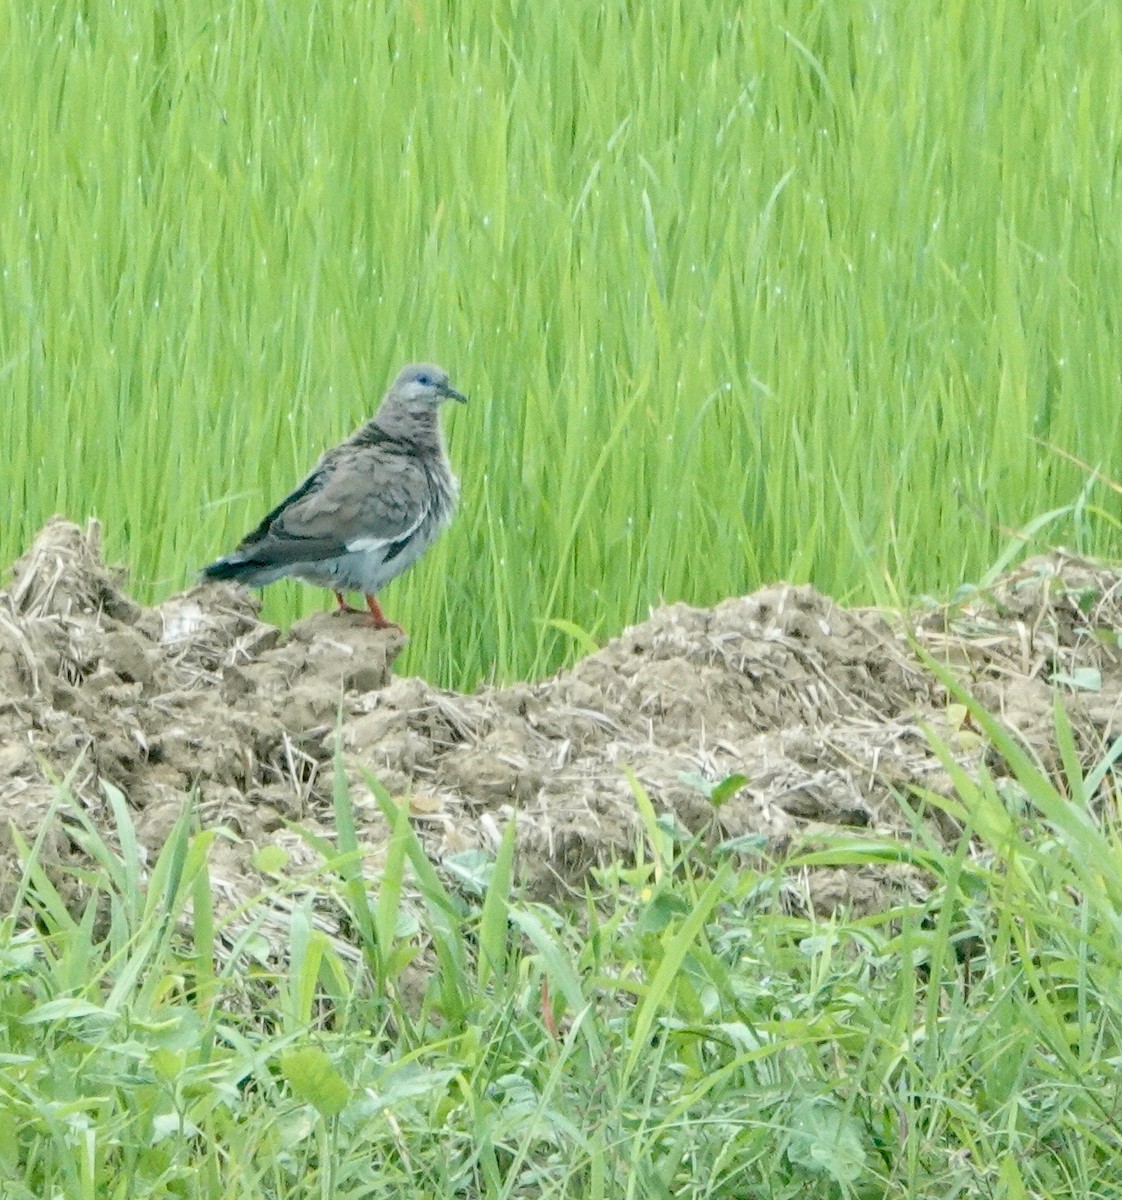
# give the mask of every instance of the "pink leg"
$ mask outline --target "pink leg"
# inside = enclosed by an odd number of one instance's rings
[[[395,629],[404,635],[404,630],[398,623],[387,620],[374,594],[367,594],[365,598],[371,622],[376,629]]]
[[[362,611],[347,604],[343,593],[335,590],[334,594],[338,607],[338,612],[349,614],[357,614]]]

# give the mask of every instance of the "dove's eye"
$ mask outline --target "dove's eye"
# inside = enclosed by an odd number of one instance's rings
[[[426,374],[422,374],[417,377],[417,382],[423,386],[432,386],[432,379]]]

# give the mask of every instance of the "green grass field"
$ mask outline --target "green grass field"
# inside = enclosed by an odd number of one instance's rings
[[[0,563],[9,564],[50,514],[97,515],[138,596],[155,600],[184,587],[371,410],[403,361],[434,356],[472,400],[446,416],[463,509],[439,545],[383,598],[414,639],[401,668],[456,687],[544,674],[666,599],[708,603],[780,578],[810,582],[846,602],[951,593],[1026,539],[1116,555],[1117,506],[1083,466],[1122,478],[1122,6],[1109,0],[632,2],[230,0],[0,0]],[[360,886],[347,791],[338,791],[339,843],[292,895],[283,974],[261,957],[257,909],[222,919],[203,864],[216,836],[184,818],[144,881],[122,798],[113,832],[67,818],[97,867],[77,880],[97,900],[76,920],[28,845],[16,903],[0,926],[0,1199],[371,1200],[382,1198],[688,1200],[1122,1197],[1120,844],[1114,813],[1093,808],[1119,752],[1081,768],[1066,730],[1063,789],[1039,775],[996,726],[988,732],[1016,776],[1026,808],[1012,815],[992,780],[960,780],[951,806],[970,834],[951,852],[918,840],[908,851],[939,886],[926,906],[829,924],[790,914],[776,872],[675,838],[651,821],[637,867],[604,872],[585,910],[532,905],[511,887],[510,841],[480,870],[481,891],[448,894],[401,818],[376,895]],[[269,589],[265,616],[283,623],[329,599],[295,584]],[[904,848],[863,841],[822,847],[830,863],[901,859]],[[349,912],[353,957],[312,920],[320,899]]]
[[[883,1197],[1102,1198],[1120,1195],[1119,1080],[1122,876],[1116,827],[1101,833],[1089,818],[1098,779],[1071,772],[1059,793],[995,727],[1027,805],[1018,817],[988,776],[940,802],[966,829],[957,849],[851,838],[799,856],[789,865],[912,863],[938,882],[930,901],[856,921],[815,922],[785,912],[780,875],[721,848],[710,854],[651,819],[636,867],[604,871],[585,911],[563,913],[512,894],[513,824],[493,861],[461,871],[465,886],[447,892],[390,797],[379,797],[396,830],[378,892],[363,888],[347,787],[337,789],[338,847],[325,847],[322,868],[224,918],[204,867],[216,831],[193,834],[188,810],[143,883],[129,850],[135,837],[123,798],[113,798],[123,859],[70,802],[60,807],[98,867],[82,879],[93,894],[82,921],[71,916],[28,846],[22,895],[37,911],[36,931],[0,921],[0,1191],[6,1199],[358,1200],[461,1197],[614,1200]],[[261,958],[263,918],[280,904],[292,914],[281,936],[282,972]],[[347,911],[359,962],[315,921],[321,902]]]
[[[405,668],[457,686],[544,673],[578,648],[551,618],[606,637],[665,598],[707,603],[779,578],[810,581],[843,600],[950,591],[991,564],[1009,529],[1073,504],[1041,534],[1100,553],[1114,547],[1116,527],[1079,500],[1085,474],[1036,442],[1039,438],[1122,475],[1119,330],[1122,221],[1122,12],[1117,5],[864,3],[571,4],[548,10],[524,3],[5,3],[0,18],[5,171],[0,176],[0,441],[7,500],[0,518],[0,552],[8,562],[52,511],[104,519],[110,554],[127,563],[139,594],[157,598],[182,587],[302,477],[320,452],[365,418],[402,361],[433,355],[474,400],[448,422],[465,501],[454,530],[385,600],[414,636]],[[296,584],[270,592],[266,615],[283,622],[326,599]]]

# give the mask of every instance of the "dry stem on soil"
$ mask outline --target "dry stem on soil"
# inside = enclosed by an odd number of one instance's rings
[[[132,809],[143,854],[154,856],[194,790],[202,824],[226,829],[211,858],[216,891],[231,908],[256,895],[265,883],[251,863],[256,848],[278,842],[292,854],[287,870],[294,879],[314,865],[312,853],[288,822],[332,836],[331,765],[338,728],[374,874],[387,829],[360,780],[368,768],[396,795],[410,795],[415,824],[436,861],[451,852],[494,845],[507,821],[516,820],[521,878],[538,895],[581,884],[592,866],[633,854],[641,828],[624,767],[633,769],[657,806],[688,830],[713,838],[762,833],[777,857],[796,839],[844,827],[910,837],[905,805],[914,787],[945,793],[951,785],[922,728],[934,728],[969,769],[985,748],[957,729],[943,689],[916,657],[915,641],[944,663],[1053,770],[1052,703],[1058,686],[1089,760],[1121,732],[1120,572],[1058,553],[1033,560],[969,602],[922,613],[914,624],[870,610],[844,610],[809,587],[776,586],[702,610],[671,604],[554,679],[459,695],[390,673],[402,639],[345,616],[318,613],[284,633],[258,621],[255,597],[231,586],[196,588],[149,609],[135,604],[101,560],[99,530],[55,518],[15,566],[12,583],[0,596],[0,882],[19,877],[9,827],[36,836],[62,776],[96,822],[112,833],[103,783],[122,789]],[[872,869],[818,872],[792,881],[791,902],[868,911],[925,886],[918,874]],[[42,858],[77,904],[78,886],[66,868],[83,855],[62,820],[46,830]],[[735,772],[747,777],[746,787],[718,810],[684,774],[718,781]],[[934,836],[955,837],[945,818]]]

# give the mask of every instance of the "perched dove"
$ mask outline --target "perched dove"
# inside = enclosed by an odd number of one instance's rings
[[[258,588],[288,575],[334,591],[340,610],[352,612],[342,594],[347,591],[363,592],[372,622],[377,628],[398,627],[384,617],[375,594],[414,563],[451,519],[459,490],[445,451],[438,421],[438,407],[449,398],[465,403],[467,398],[450,386],[447,371],[433,364],[413,364],[402,369],[373,418],[335,448],[326,453],[305,481],[263,519],[233,552],[202,569],[203,579],[236,580]]]

